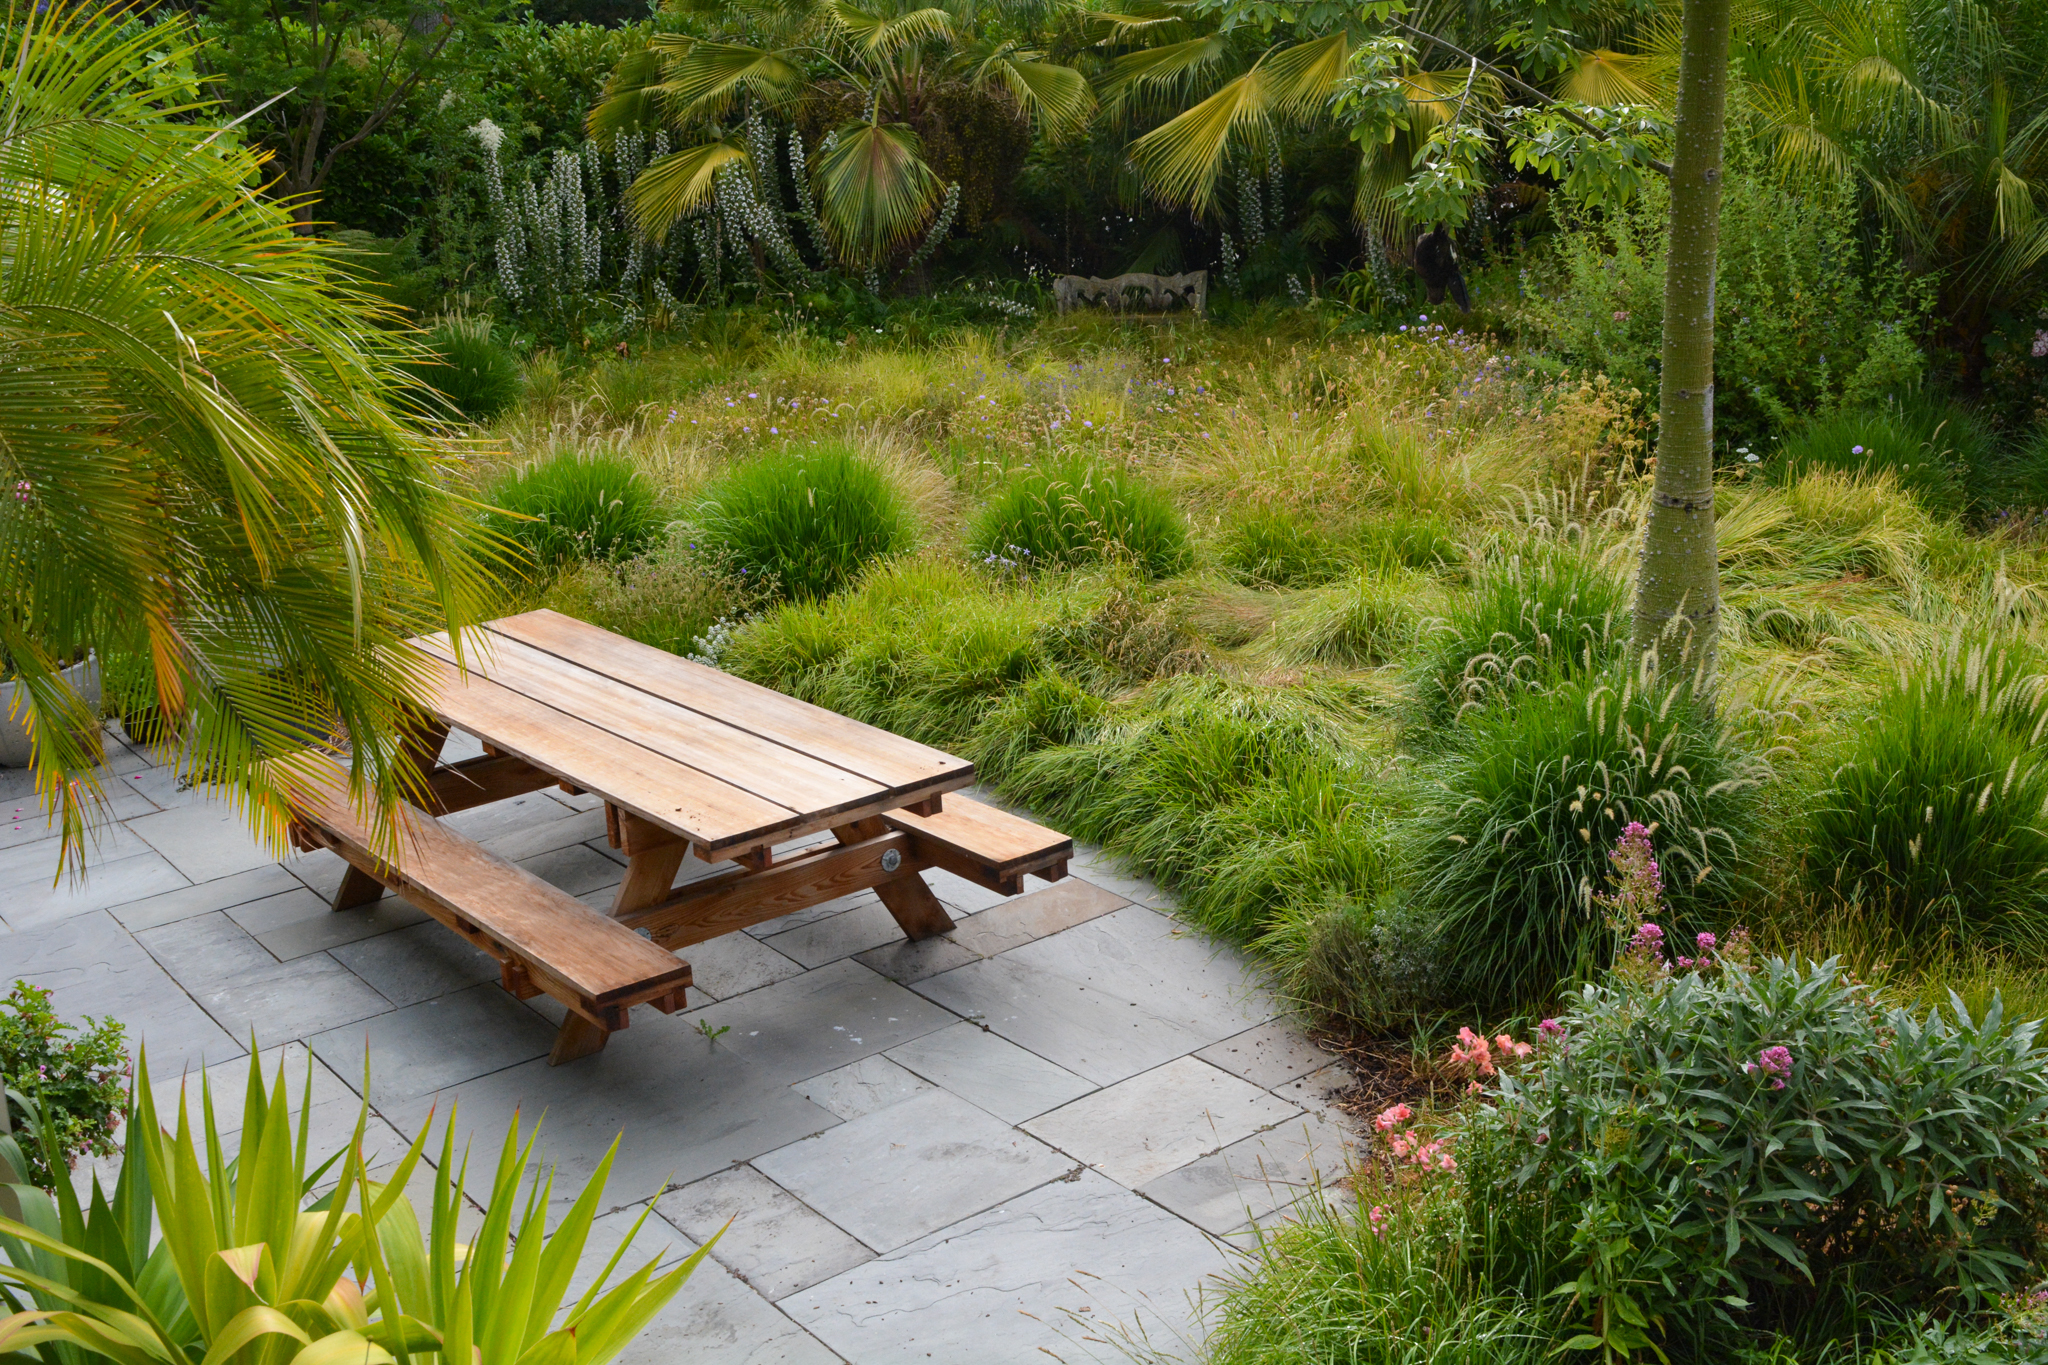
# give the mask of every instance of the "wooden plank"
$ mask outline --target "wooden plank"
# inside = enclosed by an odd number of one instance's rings
[[[724,857],[732,851],[783,837],[802,819],[796,812],[633,744],[608,731],[472,674],[465,679],[451,663],[429,655],[437,675],[431,704],[456,725],[564,781],[581,782],[597,771],[607,775],[602,794],[613,802]]]
[[[619,915],[618,924],[651,930],[654,942],[666,948],[680,948],[794,912],[827,900],[917,874],[920,866],[910,849],[910,837],[892,830],[876,838],[799,856],[762,872],[736,871],[690,883],[660,904]],[[894,868],[883,866],[892,852],[896,855]]]
[[[486,756],[438,768],[428,775],[428,783],[434,798],[432,813],[439,815],[453,813],[544,788],[557,783],[555,776],[515,756]]]
[[[504,954],[516,957],[549,993],[612,1027],[623,1026],[623,1006],[669,994],[690,981],[688,965],[525,870],[493,854],[409,806],[401,807],[403,850],[396,866],[375,853],[372,836],[353,810],[338,766],[327,785],[295,784],[290,796],[295,816],[321,833],[328,845],[467,937],[484,936]]]
[[[1071,838],[981,802],[954,795],[939,814],[925,817],[903,809],[882,815],[884,825],[911,835],[920,859],[1009,895],[1018,893],[1024,874],[1031,873],[1058,880],[1074,852]]]
[[[472,672],[758,796],[806,813],[828,814],[871,805],[895,793],[888,787],[643,690],[626,687],[604,674],[508,637],[490,636],[487,649],[473,651]],[[453,663],[455,657],[442,636],[417,640],[421,647]],[[580,774],[583,784],[603,790],[602,774]]]
[[[533,646],[609,676],[628,685],[708,715],[870,779],[892,791],[925,793],[954,790],[973,781],[972,764],[955,756],[615,634],[546,609],[489,622],[488,631]]]

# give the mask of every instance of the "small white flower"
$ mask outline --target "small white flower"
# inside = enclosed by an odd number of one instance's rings
[[[505,137],[505,131],[486,116],[466,131],[475,136],[488,152],[493,155],[497,153]]]

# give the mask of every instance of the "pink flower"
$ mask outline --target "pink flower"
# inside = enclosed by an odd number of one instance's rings
[[[1449,1060],[1454,1065],[1471,1064],[1483,1075],[1490,1076],[1495,1072],[1490,1046],[1486,1039],[1467,1027],[1461,1027],[1459,1034],[1459,1044],[1452,1048]]]
[[[1775,1045],[1761,1050],[1757,1062],[1744,1064],[1744,1074],[1761,1074],[1772,1077],[1770,1089],[1781,1090],[1786,1087],[1785,1077],[1790,1075],[1793,1065],[1793,1057],[1789,1050],[1781,1045]]]
[[[1415,1145],[1415,1141],[1409,1134],[1400,1133],[1391,1138],[1390,1149],[1395,1159],[1402,1159],[1407,1157]]]
[[[2048,330],[2037,330],[2032,345],[2032,354],[2034,358],[2041,358],[2048,357]]]
[[[1383,1206],[1374,1206],[1369,1210],[1368,1221],[1373,1231],[1377,1234],[1383,1235],[1385,1230],[1385,1224],[1389,1216],[1388,1210]]]
[[[1546,1038],[1555,1040],[1564,1036],[1565,1028],[1556,1018],[1545,1018],[1539,1025],[1539,1032]]]
[[[1374,1121],[1374,1125],[1379,1131],[1388,1132],[1413,1118],[1412,1111],[1406,1104],[1397,1104],[1382,1111]]]
[[[1696,935],[1696,947],[1703,954],[1713,951],[1717,947],[1717,937],[1711,933],[1703,932]]]

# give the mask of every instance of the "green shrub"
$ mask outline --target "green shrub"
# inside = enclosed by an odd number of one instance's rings
[[[5,1101],[11,1125],[35,1135],[39,1120],[48,1123],[59,1162],[67,1166],[81,1156],[104,1157],[118,1150],[114,1130],[126,1104],[129,1061],[124,1045],[125,1027],[114,1018],[86,1019],[84,1027],[61,1021],[52,1008],[50,992],[20,980],[0,1005],[0,1084],[9,1094]],[[44,1145],[32,1140],[21,1145],[26,1169],[17,1172],[37,1187],[54,1188],[59,1176]],[[25,1097],[34,1108],[23,1105],[15,1096]]]
[[[1495,1220],[1490,1262],[1500,1285],[1555,1304],[1569,1330],[1643,1339],[1687,1360],[1726,1359],[1730,1328],[1772,1330],[1815,1313],[1817,1297],[1874,1296],[1892,1311],[1978,1309],[2025,1283],[2041,1246],[2048,1121],[2048,1055],[2033,1023],[2009,1023],[1995,1004],[1983,1016],[1890,1008],[1835,962],[1749,961],[1739,940],[1698,954],[1701,966],[1673,972],[1641,930],[1628,970],[1582,993],[1560,1019],[1545,1026],[1534,1058],[1510,1064],[1467,1113],[1455,1143],[1470,1217]]]
[[[1415,688],[1428,721],[1439,725],[1465,712],[1515,692],[1601,669],[1620,656],[1628,607],[1625,585],[1617,576],[1583,556],[1564,549],[1537,549],[1490,568],[1481,578],[1472,596],[1424,634],[1416,653]]]
[[[849,584],[870,564],[911,548],[916,531],[905,499],[878,464],[851,449],[828,446],[806,452],[792,450],[766,455],[732,468],[709,488],[693,514],[693,530],[702,543],[727,557],[740,574],[770,580],[783,595],[805,600],[826,597]]]
[[[678,530],[664,544],[629,560],[583,565],[559,579],[548,592],[548,605],[614,632],[680,655],[699,654],[699,641],[708,637],[716,623],[744,618],[768,605],[768,596],[749,587],[749,577],[734,573],[729,566],[693,547]]]
[[[1970,496],[1968,485],[1981,475],[1989,459],[1989,444],[1963,411],[1920,401],[1910,405],[1892,404],[1870,409],[1847,409],[1802,421],[1774,454],[1768,468],[1782,482],[1793,482],[1816,468],[1864,474],[1889,468],[1902,488],[1918,497],[1929,510],[1943,514],[1960,514]]]
[[[628,459],[618,456],[563,452],[520,469],[500,480],[491,491],[491,502],[517,517],[493,516],[493,528],[524,545],[538,564],[551,567],[572,559],[619,560],[638,554],[657,536],[661,519],[653,490]]]
[[[1321,664],[1344,668],[1369,668],[1393,662],[1414,642],[1419,622],[1413,605],[1416,585],[1373,573],[1361,573],[1345,584],[1320,591],[1278,621],[1274,640],[1280,657],[1297,664]]]
[[[2036,427],[2007,452],[1990,458],[1981,472],[1982,486],[1973,488],[1978,505],[2001,521],[2013,516],[2048,509],[2048,422]]]
[[[1438,915],[1453,996],[1495,1008],[1542,1002],[1566,981],[1602,966],[1612,945],[1595,895],[1608,872],[1608,850],[1632,820],[1653,826],[1678,924],[1707,926],[1750,885],[1741,869],[1753,829],[1757,786],[1766,772],[1761,760],[1744,756],[1724,727],[1704,715],[1683,685],[1647,686],[1605,670],[1522,693],[1510,703],[1471,716],[1452,749],[1437,763],[1410,829],[1419,899]]]
[[[1133,475],[1082,460],[1068,459],[1014,471],[976,518],[969,532],[969,546],[978,556],[1013,559],[1030,566],[1067,566],[1105,561],[1129,562],[1151,577],[1170,575],[1185,567],[1190,557],[1185,523],[1169,500]]]
[[[1235,581],[1256,587],[1279,588],[1311,587],[1329,582],[1344,571],[1346,564],[1334,546],[1321,533],[1282,513],[1268,512],[1250,516],[1232,525],[1220,540],[1219,555],[1223,567]]]
[[[432,358],[407,363],[404,368],[424,387],[439,395],[466,419],[476,423],[496,417],[518,401],[523,383],[520,364],[510,348],[496,339],[489,319],[454,319],[435,327],[424,339]]]
[[[1865,253],[1851,190],[1826,191],[1782,183],[1770,172],[1747,168],[1734,145],[1724,191],[1715,293],[1715,423],[1718,435],[1731,446],[1752,445],[1806,413],[1881,400],[1917,384],[1925,364],[1912,340],[1925,299],[1891,252]],[[1660,181],[1623,211],[1566,212],[1557,250],[1558,274],[1525,308],[1525,318],[1562,359],[1608,376],[1618,388],[1657,393],[1669,192]]]
[[[1880,697],[1874,714],[1855,728],[1842,763],[1803,820],[1807,876],[1820,889],[1863,896],[1869,908],[1909,943],[1999,941],[2037,948],[2048,941],[2048,767],[2038,749],[2048,722],[2040,680],[2011,650],[1957,640],[1915,665],[1904,666]]]

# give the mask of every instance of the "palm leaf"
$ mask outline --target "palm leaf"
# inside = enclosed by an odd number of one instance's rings
[[[904,124],[856,124],[840,129],[832,145],[816,159],[814,175],[823,217],[835,248],[844,259],[857,263],[877,262],[912,239],[926,225],[944,189],[940,181],[921,157],[916,131]]]
[[[627,197],[635,219],[643,231],[656,238],[665,236],[678,220],[709,200],[714,190],[717,175],[728,166],[751,166],[751,156],[741,139],[728,139],[689,148],[654,160],[635,180]]]

